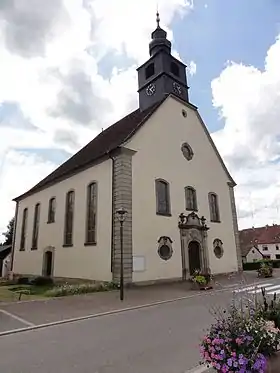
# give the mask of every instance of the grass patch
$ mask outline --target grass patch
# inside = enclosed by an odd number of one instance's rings
[[[39,286],[40,285],[26,284],[7,284],[0,286],[0,302],[9,302],[21,300],[26,300],[41,299],[47,297],[58,297],[67,296],[90,293],[101,292],[113,290],[117,288],[116,284],[112,283],[89,283],[70,284],[66,283],[58,285],[47,284]]]
[[[21,300],[30,300],[44,298],[47,291],[51,289],[51,287],[49,286],[44,286],[22,285],[10,285],[6,286],[2,285],[1,287],[0,285],[0,301],[5,302],[9,302]]]

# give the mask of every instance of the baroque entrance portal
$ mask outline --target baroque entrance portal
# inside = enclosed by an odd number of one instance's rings
[[[206,224],[206,220],[202,215],[201,219],[196,213],[193,212],[187,215],[182,213],[179,217],[179,221],[178,225],[180,230],[181,244],[182,270],[182,279],[185,280],[193,274],[195,270],[199,270],[205,273],[210,273],[208,253],[207,240],[207,232],[209,229]]]

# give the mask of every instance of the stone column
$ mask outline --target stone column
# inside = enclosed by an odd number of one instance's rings
[[[185,281],[186,281],[187,277],[187,271],[186,254],[186,249],[187,251],[186,242],[186,233],[184,229],[180,228],[180,232],[181,248],[182,269],[182,280]]]
[[[243,270],[242,263],[242,257],[240,245],[239,236],[238,226],[237,215],[235,200],[234,191],[234,184],[230,182],[228,183],[229,187],[230,201],[231,202],[232,216],[234,233],[236,246],[237,259],[238,265],[238,271],[242,271]]]
[[[124,283],[127,284],[132,282],[132,251],[133,253],[132,246],[132,157],[135,152],[126,148],[120,148],[112,154],[113,160],[113,173],[112,177],[114,178],[113,203],[114,216],[113,221],[113,263],[112,267],[113,277],[113,281],[119,282],[120,278],[121,251],[120,242],[120,223],[115,212],[120,208],[124,208],[127,212],[126,218],[123,225],[123,249],[124,271]]]

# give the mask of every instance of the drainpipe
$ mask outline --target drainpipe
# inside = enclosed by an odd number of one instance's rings
[[[111,273],[113,273],[113,269],[114,253],[114,216],[115,212],[114,199],[114,192],[115,186],[114,173],[115,159],[111,156],[110,152],[107,152],[107,153],[109,157],[112,161],[112,208],[111,227]]]
[[[18,212],[18,202],[16,202],[15,215],[14,223],[13,236],[12,241],[11,262],[11,266],[10,271],[13,272],[14,256],[15,245],[16,233],[17,224]]]

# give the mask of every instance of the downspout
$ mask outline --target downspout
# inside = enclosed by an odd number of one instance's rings
[[[13,233],[12,244],[11,266],[10,271],[13,272],[14,256],[15,247],[16,231],[17,226],[18,210],[18,202],[16,202],[15,214],[14,225]]]
[[[114,177],[115,159],[111,156],[110,152],[107,153],[112,162],[112,204],[111,223],[111,273],[113,273],[113,269],[114,253],[114,215],[115,213],[114,198],[115,182]]]

